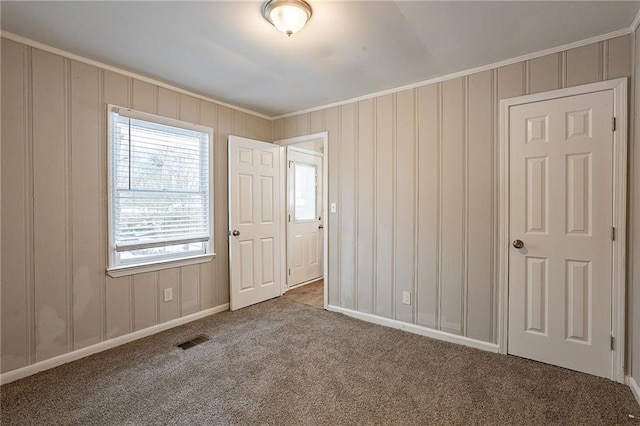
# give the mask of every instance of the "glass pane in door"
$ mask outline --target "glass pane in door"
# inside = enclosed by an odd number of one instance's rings
[[[294,163],[294,170],[295,174],[294,178],[295,212],[295,221],[301,221],[316,220],[316,193],[317,189],[316,184],[316,166],[308,164],[298,163]]]

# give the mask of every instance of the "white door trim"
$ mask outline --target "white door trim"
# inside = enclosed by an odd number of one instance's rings
[[[321,139],[323,142],[323,192],[322,196],[323,212],[323,269],[324,291],[324,308],[327,309],[328,303],[328,286],[330,285],[328,281],[328,243],[329,239],[328,200],[328,161],[329,155],[328,132],[323,132],[296,137],[275,141],[273,143],[282,146],[280,155],[283,160],[286,153],[285,147],[289,145]],[[282,293],[286,292],[286,238],[281,238],[281,248],[283,255],[281,258],[282,270],[281,286],[283,286]],[[286,167],[281,169],[280,189],[281,187],[281,198],[286,195],[286,180],[284,176],[286,172]],[[286,203],[280,202],[282,211],[281,216],[282,225],[281,229],[286,229]]]
[[[500,353],[507,354],[508,319],[509,257],[510,248],[509,233],[509,157],[509,107],[571,96],[611,90],[614,98],[614,115],[616,119],[616,130],[614,134],[613,173],[613,225],[616,229],[613,245],[612,263],[612,335],[615,339],[611,362],[611,379],[621,383],[625,382],[624,370],[625,348],[625,297],[626,239],[627,235],[626,224],[627,158],[628,122],[627,103],[627,77],[618,79],[501,100],[500,104],[499,145],[499,179],[498,238],[499,255],[498,260],[498,344]]]

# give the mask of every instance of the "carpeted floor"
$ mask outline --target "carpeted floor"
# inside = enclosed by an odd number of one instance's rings
[[[291,300],[320,308],[324,308],[324,283],[322,279],[321,280],[291,289],[284,294],[284,297]]]
[[[140,424],[283,424],[288,425],[395,424],[565,424],[640,425],[640,408],[627,387],[607,380],[510,356],[504,356],[447,343],[360,321],[281,298],[277,298],[236,312],[225,312],[2,386],[1,391],[1,420],[4,425],[48,424],[107,425]],[[210,341],[185,351],[174,345],[203,333],[211,337]]]

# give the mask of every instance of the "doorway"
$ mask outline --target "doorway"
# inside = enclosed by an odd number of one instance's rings
[[[281,193],[284,200],[283,207],[283,228],[285,232],[283,255],[283,292],[287,298],[314,306],[325,308],[327,304],[326,262],[327,254],[326,239],[327,231],[325,218],[327,201],[327,132],[314,134],[274,142],[282,147],[282,162],[285,166],[282,175]]]
[[[624,342],[624,306],[626,155],[626,79],[604,82],[501,101],[500,252],[500,298],[502,303],[499,345],[503,352],[623,382]]]
[[[287,261],[287,267],[288,271],[287,284],[288,289],[317,281],[322,279],[322,267],[323,261],[322,254],[323,240],[322,236],[323,222],[322,199],[322,153],[305,148],[301,148],[300,144],[287,146]]]

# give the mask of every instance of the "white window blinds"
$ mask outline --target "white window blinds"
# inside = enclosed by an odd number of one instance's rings
[[[210,133],[150,121],[136,117],[136,112],[114,108],[110,111],[111,139],[111,180],[112,235],[114,248],[120,261],[153,257],[205,253],[210,237],[210,187],[209,165]]]

